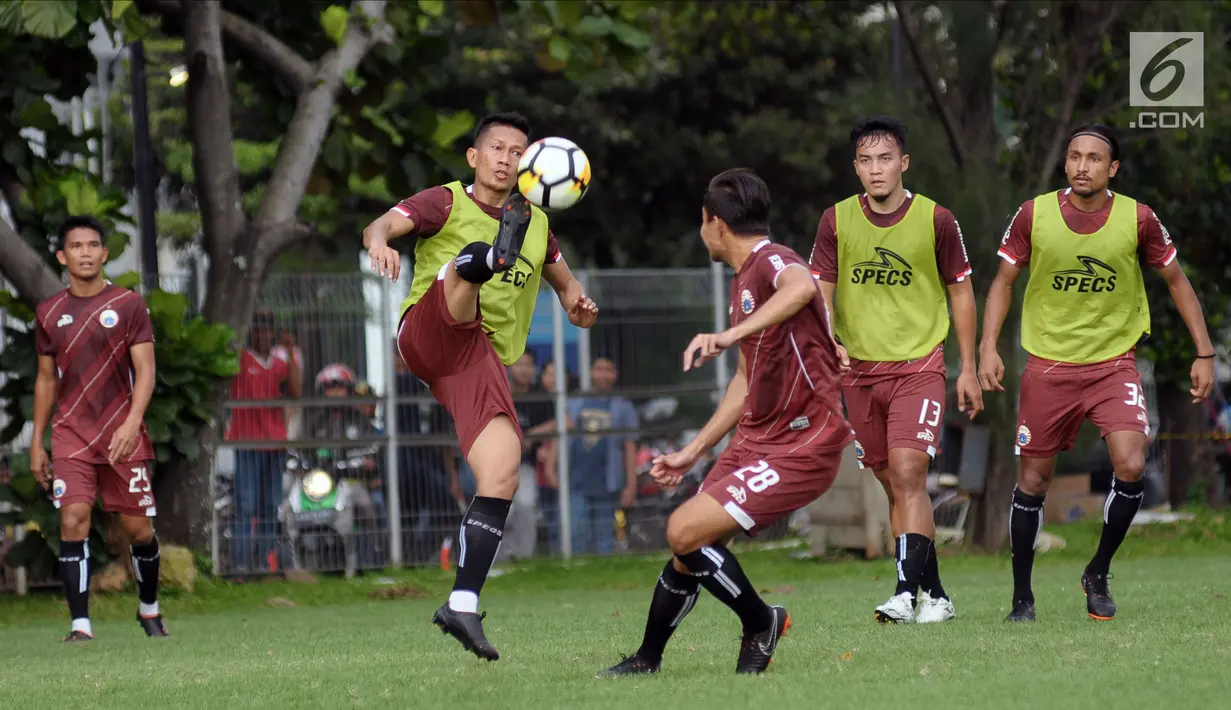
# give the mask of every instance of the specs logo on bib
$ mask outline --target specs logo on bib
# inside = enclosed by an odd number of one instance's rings
[[[1072,291],[1079,293],[1102,293],[1115,291],[1116,285],[1116,270],[1109,265],[1093,257],[1079,255],[1075,258],[1080,264],[1082,268],[1057,271],[1052,273],[1052,286],[1054,290],[1067,292]]]
[[[913,274],[911,265],[900,255],[883,247],[875,247],[874,250],[878,258],[853,264],[851,282],[855,284],[871,284],[895,287],[905,287],[911,285]]]

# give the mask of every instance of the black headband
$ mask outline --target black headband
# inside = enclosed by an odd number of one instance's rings
[[[1074,134],[1070,137],[1070,141],[1081,136],[1087,136],[1094,137],[1106,143],[1112,151],[1114,160],[1116,149],[1112,142],[1105,136],[1099,133],[1088,131],[1083,131]]]

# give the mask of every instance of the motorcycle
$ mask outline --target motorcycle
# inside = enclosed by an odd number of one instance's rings
[[[328,569],[340,555],[344,560],[344,575],[352,579],[359,570],[361,541],[366,535],[366,530],[376,518],[376,510],[368,490],[354,480],[374,451],[350,450],[347,456],[332,458],[330,449],[317,450],[315,457],[292,452],[287,455],[284,477],[288,493],[279,513],[291,551],[292,567],[296,569]]]

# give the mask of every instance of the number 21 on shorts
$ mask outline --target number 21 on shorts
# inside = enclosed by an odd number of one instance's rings
[[[922,405],[918,423],[931,427],[937,426],[940,422],[942,407],[941,402],[926,398],[922,400]]]
[[[130,472],[136,474],[129,479],[129,493],[149,493],[151,489],[151,484],[146,467],[133,467]]]
[[[759,493],[776,484],[780,479],[779,475],[774,469],[770,468],[768,463],[762,460],[753,465],[747,466],[734,472],[735,476],[746,483],[749,490],[754,493]],[[755,474],[747,478],[746,474]]]

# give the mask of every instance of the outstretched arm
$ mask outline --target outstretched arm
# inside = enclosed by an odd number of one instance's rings
[[[737,325],[717,334],[701,334],[695,337],[686,350],[684,356],[684,370],[687,371],[704,363],[743,338],[782,322],[799,312],[817,295],[817,287],[808,269],[801,264],[793,263],[777,273],[774,283],[776,290],[773,296],[751,316]]]
[[[972,420],[983,408],[983,400],[976,369],[977,308],[972,285],[968,278],[947,286],[957,339],[961,365],[957,388],[959,411],[966,413]]]
[[[1192,385],[1190,392],[1195,403],[1207,400],[1214,385],[1214,348],[1210,338],[1200,303],[1190,282],[1177,260],[1172,260],[1169,264],[1157,270],[1166,282],[1179,312],[1192,337],[1196,350],[1197,357],[1191,369]]]

